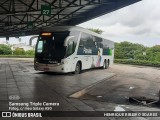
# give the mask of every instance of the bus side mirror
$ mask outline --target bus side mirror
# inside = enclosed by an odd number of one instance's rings
[[[66,37],[66,39],[64,41],[64,46],[66,47],[68,43],[69,39],[76,37],[74,36],[70,36]]]

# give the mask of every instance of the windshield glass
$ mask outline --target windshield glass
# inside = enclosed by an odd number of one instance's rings
[[[74,38],[70,38],[67,45],[66,52],[66,57],[67,57],[73,54],[75,51],[76,46],[77,42],[75,38],[74,36]]]
[[[64,58],[66,49],[66,47],[64,47],[64,41],[67,36],[69,36],[69,31],[64,31],[62,32],[56,32],[48,34],[49,33],[42,33],[39,37],[39,38],[36,48],[36,57],[40,58],[44,57],[42,58],[50,59],[54,60],[59,61]]]

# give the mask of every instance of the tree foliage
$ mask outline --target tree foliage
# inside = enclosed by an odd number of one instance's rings
[[[12,54],[12,51],[10,46],[6,45],[0,44],[0,55],[5,55]]]
[[[29,50],[24,53],[27,55],[34,55],[35,53],[35,51],[33,50]]]
[[[89,28],[88,29],[96,33],[101,34],[104,32],[102,30],[98,28],[99,29]]]
[[[128,42],[124,41],[126,42],[116,43],[115,44],[115,59],[129,59],[140,60],[155,61],[160,61],[160,45],[158,45],[151,47],[146,47],[140,44],[136,44]],[[144,54],[145,53],[147,54]]]
[[[33,50],[24,51],[24,49],[18,48],[16,48],[16,49],[12,51],[11,46],[7,45],[0,44],[0,55],[11,55],[13,52],[13,55],[30,55],[28,56],[32,55],[31,56],[35,54],[35,51]]]
[[[18,48],[17,48],[13,51],[13,55],[25,55],[25,53],[24,49]]]

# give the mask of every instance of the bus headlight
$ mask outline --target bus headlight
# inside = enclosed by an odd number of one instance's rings
[[[61,64],[66,64],[67,62],[66,61],[62,61]]]
[[[36,63],[38,63],[38,59],[35,58],[34,61],[34,63],[38,64]]]
[[[61,64],[66,64],[68,62],[66,60],[62,59],[61,62]]]

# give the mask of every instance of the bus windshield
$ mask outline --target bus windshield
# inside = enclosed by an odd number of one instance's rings
[[[41,59],[39,58],[49,59],[57,61],[61,61],[65,56],[66,47],[64,45],[64,41],[67,36],[69,36],[69,31],[61,31],[61,32],[45,33],[41,33],[37,42],[36,51],[36,58],[37,58]]]

